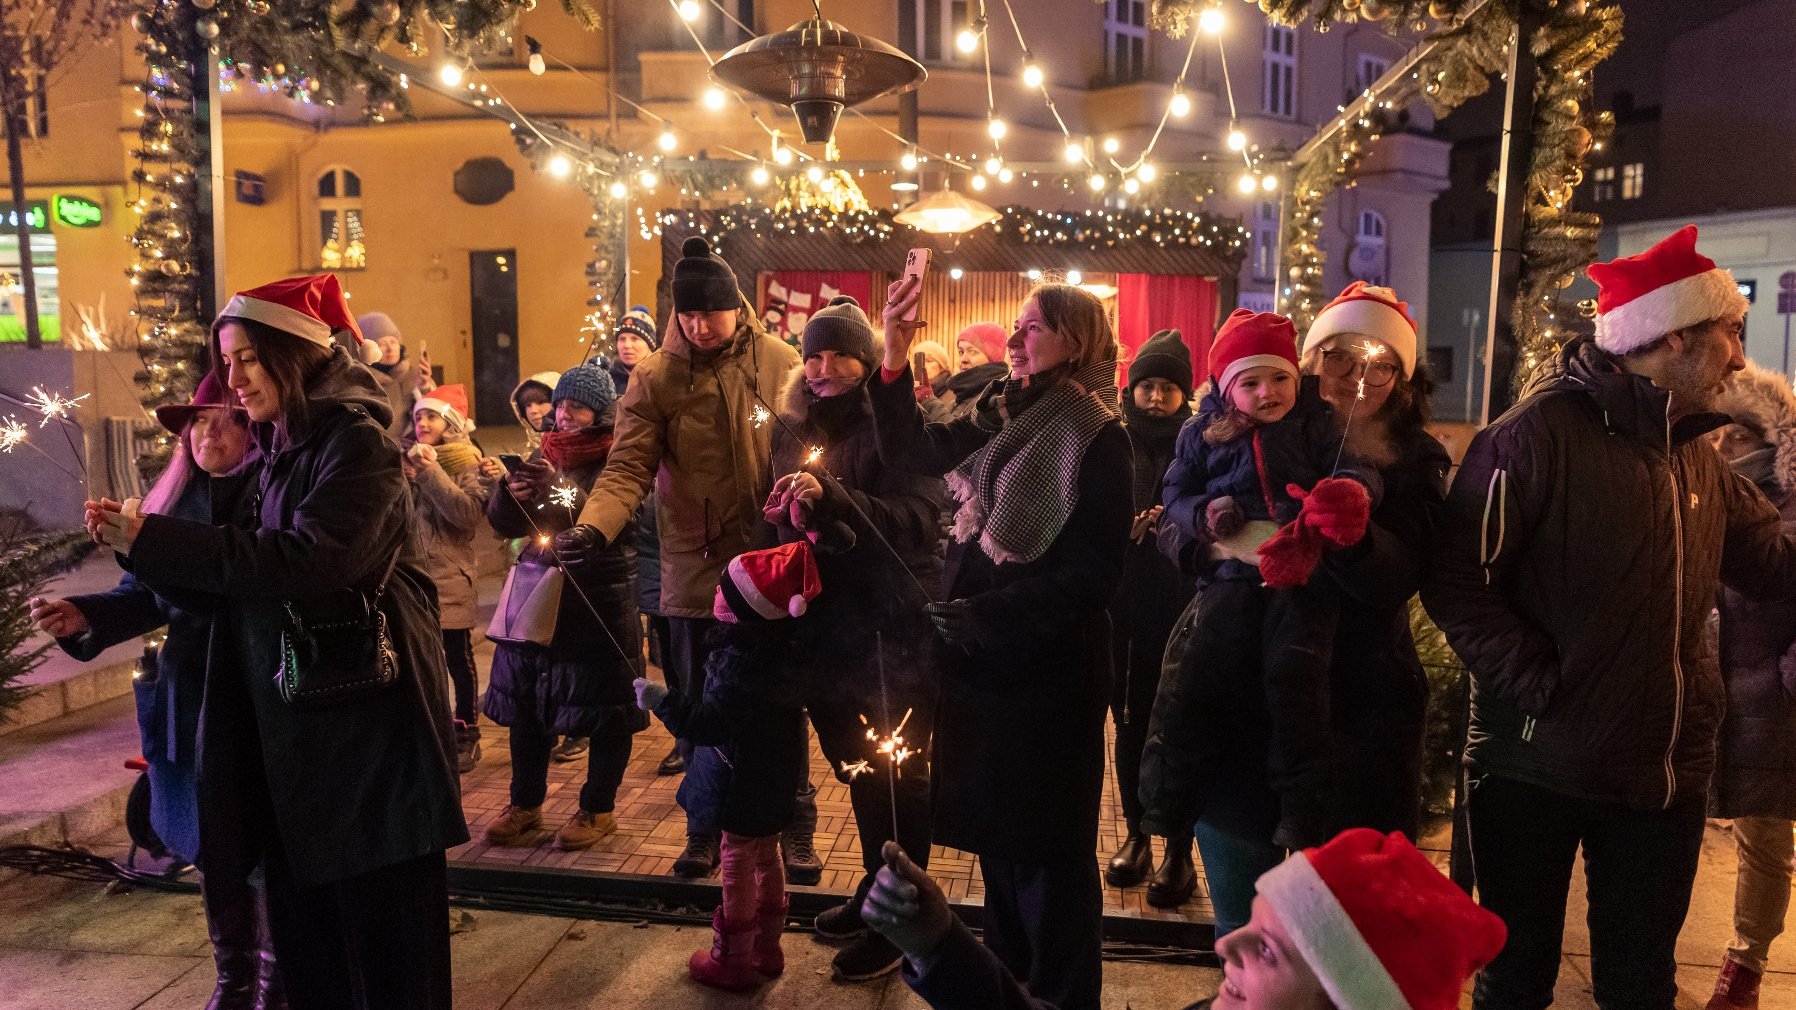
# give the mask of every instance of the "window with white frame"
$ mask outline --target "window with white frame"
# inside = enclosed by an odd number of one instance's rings
[[[1294,29],[1270,23],[1265,26],[1262,67],[1262,112],[1282,118],[1295,118],[1296,110],[1294,98],[1296,63],[1296,33]]]
[[[1361,210],[1359,218],[1354,249],[1350,264],[1351,273],[1358,279],[1370,284],[1383,285],[1388,284],[1387,222],[1382,214],[1374,210]]]
[[[1270,200],[1256,203],[1253,219],[1251,259],[1254,279],[1261,282],[1273,281],[1277,249],[1278,221],[1278,205]]]
[[[1643,196],[1644,186],[1644,164],[1636,162],[1623,167],[1621,195],[1624,200],[1636,199]]]
[[[317,186],[319,224],[319,266],[324,269],[361,269],[367,266],[360,176],[346,167],[332,166],[319,176]]]
[[[957,49],[956,38],[960,31],[969,27],[971,22],[969,0],[916,0],[918,55],[923,61],[936,63],[971,60],[976,54],[963,54]]]
[[[1371,54],[1359,54],[1355,82],[1355,94],[1362,94],[1389,71],[1390,62],[1387,58]]]
[[[1593,186],[1592,197],[1595,202],[1605,202],[1615,199],[1615,188],[1616,170],[1614,166],[1604,166],[1595,169],[1592,176],[1593,180]]]
[[[1139,80],[1146,76],[1146,43],[1147,37],[1146,0],[1106,0],[1105,28],[1107,69],[1110,80],[1118,82]]]

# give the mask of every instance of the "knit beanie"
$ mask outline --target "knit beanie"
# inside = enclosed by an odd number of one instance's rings
[[[731,560],[719,582],[714,601],[714,616],[731,624],[803,616],[809,604],[821,591],[820,578],[808,540],[800,540],[773,548],[746,552]]]
[[[1193,394],[1193,371],[1190,350],[1178,329],[1166,329],[1156,333],[1140,346],[1128,369],[1127,378],[1130,389],[1146,378],[1161,378],[1176,384],[1182,391],[1188,401]]]
[[[1217,390],[1226,396],[1231,382],[1239,373],[1253,367],[1272,366],[1282,368],[1297,377],[1300,373],[1296,351],[1297,337],[1294,325],[1287,317],[1269,312],[1255,312],[1239,307],[1225,321],[1213,340],[1208,356],[1208,372]]]
[[[1478,906],[1399,833],[1384,835],[1365,827],[1347,830],[1323,846],[1300,852],[1258,878],[1256,889],[1275,910],[1298,951],[1338,1010],[1455,1010],[1465,981],[1503,949],[1506,927],[1496,915]]]
[[[1698,232],[1694,225],[1686,225],[1641,254],[1587,267],[1589,276],[1599,286],[1595,338],[1598,347],[1613,354],[1624,354],[1647,347],[1671,332],[1749,309],[1731,273],[1695,250]]]
[[[806,359],[827,349],[848,356],[861,362],[870,373],[874,369],[876,360],[874,331],[867,316],[853,297],[842,295],[836,297],[824,308],[811,315],[803,330],[801,354]]]
[[[969,343],[979,348],[990,362],[1002,362],[1006,360],[1009,335],[1003,327],[991,322],[977,322],[963,329],[957,336],[956,344]]]
[[[590,407],[596,413],[601,412],[617,399],[616,387],[608,370],[597,363],[586,363],[567,370],[557,382],[552,395],[552,403],[558,404],[567,398]]]
[[[712,251],[705,237],[693,236],[686,239],[682,247],[682,258],[675,263],[672,287],[675,312],[703,312],[724,311],[741,308],[745,302],[732,269],[724,259]]]
[[[1319,313],[1305,335],[1301,351],[1306,354],[1332,337],[1341,334],[1363,335],[1380,341],[1389,347],[1400,360],[1405,378],[1413,376],[1416,361],[1418,338],[1416,321],[1410,313],[1406,302],[1399,300],[1392,289],[1354,281]]]
[[[618,323],[617,330],[620,334],[627,332],[633,334],[646,342],[651,350],[659,348],[660,337],[655,328],[654,319],[645,306],[633,306]]]

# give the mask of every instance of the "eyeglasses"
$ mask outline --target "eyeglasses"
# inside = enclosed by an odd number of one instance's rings
[[[1371,387],[1382,387],[1391,383],[1398,373],[1398,364],[1378,358],[1367,359],[1361,355],[1346,350],[1330,349],[1322,353],[1322,370],[1326,376],[1336,379],[1351,379],[1359,369],[1364,368],[1364,381]]]

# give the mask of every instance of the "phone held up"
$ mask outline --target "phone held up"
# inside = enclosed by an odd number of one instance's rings
[[[909,250],[902,274],[903,279],[917,278],[919,288],[926,275],[933,251],[925,247],[917,247]],[[920,308],[920,300],[904,316],[905,321],[916,321]]]

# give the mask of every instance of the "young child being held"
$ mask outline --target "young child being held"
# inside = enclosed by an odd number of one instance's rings
[[[729,562],[714,596],[714,615],[718,618],[701,698],[671,692],[663,684],[639,678],[634,683],[639,706],[654,713],[675,736],[694,746],[677,797],[693,829],[721,833],[722,902],[714,915],[713,946],[694,952],[688,965],[692,979],[710,987],[739,991],[755,988],[784,971],[780,942],[788,908],[779,839],[795,811],[795,784],[804,776],[807,759],[807,723],[799,688],[779,675],[791,625],[777,619],[802,614],[821,586],[808,542],[800,541],[769,549],[748,552]]]
[[[1341,454],[1342,434],[1314,379],[1300,379],[1295,326],[1283,316],[1239,309],[1228,318],[1212,344],[1209,357],[1210,384],[1197,413],[1182,427],[1166,479],[1163,524],[1177,531],[1168,540],[1190,544],[1180,552],[1199,575],[1200,598],[1176,679],[1163,689],[1143,766],[1157,758],[1189,764],[1180,773],[1194,785],[1187,805],[1193,821],[1201,813],[1210,775],[1244,712],[1265,711],[1270,726],[1269,773],[1281,804],[1274,842],[1292,850],[1321,842],[1334,828],[1327,804],[1330,776],[1328,678],[1339,605],[1338,589],[1326,579],[1311,578],[1324,550],[1351,547],[1363,537],[1379,482],[1376,472]],[[1188,831],[1191,821],[1165,828]],[[1176,756],[1162,745],[1175,740]]]

